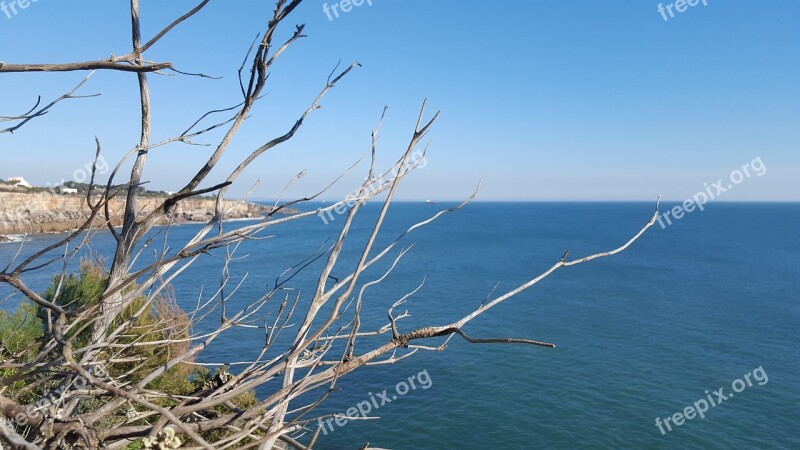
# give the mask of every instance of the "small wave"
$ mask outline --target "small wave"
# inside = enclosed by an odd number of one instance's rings
[[[25,235],[0,235],[0,244],[7,243],[17,243],[25,241]]]

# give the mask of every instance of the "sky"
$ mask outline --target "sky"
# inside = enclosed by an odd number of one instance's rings
[[[337,64],[363,64],[330,91],[293,140],[262,155],[229,191],[229,198],[274,199],[297,174],[306,171],[286,191],[289,198],[314,194],[366,152],[384,106],[389,106],[378,147],[378,166],[387,167],[400,157],[408,144],[423,100],[428,99],[427,117],[442,112],[422,146],[429,145],[425,166],[403,181],[397,199],[459,200],[468,197],[482,179],[479,201],[654,201],[658,194],[678,202],[723,180],[719,201],[800,201],[800,3],[794,0],[746,1],[699,0],[694,7],[647,0],[619,0],[611,2],[506,0],[501,2],[432,0],[370,0],[344,13],[336,1],[305,0],[284,24],[275,41],[283,41],[303,22],[307,37],[293,44],[275,63],[264,95],[204,187],[222,181],[252,149],[286,132],[316,96]],[[205,9],[175,30],[145,54],[149,60],[172,62],[178,70],[222,77],[218,80],[179,75],[149,75],[153,108],[153,142],[177,135],[207,111],[232,106],[241,101],[236,72],[254,36],[265,29],[273,5],[268,1],[212,0]],[[138,83],[132,73],[97,72],[77,93],[100,96],[60,102],[47,114],[12,134],[0,134],[0,178],[23,176],[38,186],[81,177],[93,157],[95,136],[101,141],[103,158],[113,164],[139,141]],[[23,9],[14,1],[16,14],[0,12],[0,60],[9,63],[49,63],[91,60],[127,53],[130,47],[129,5],[123,0],[37,0]],[[0,74],[0,117],[27,111],[39,95],[46,102],[70,90],[86,73]],[[177,190],[202,166],[214,147],[173,144],[152,150],[144,176],[150,190]],[[141,0],[143,35],[146,40],[198,1]],[[369,169],[363,163],[321,197],[340,198],[357,188]],[[221,133],[210,133],[196,143],[214,144]]]

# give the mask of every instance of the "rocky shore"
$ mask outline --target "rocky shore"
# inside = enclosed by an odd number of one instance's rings
[[[69,231],[79,227],[89,219],[90,213],[85,197],[80,195],[59,195],[47,192],[34,193],[0,192],[0,242],[10,242],[10,235],[53,233]],[[203,222],[212,218],[216,199],[202,197],[183,200],[177,204],[168,221],[181,222]],[[263,217],[271,211],[271,207],[253,203],[229,200],[223,202],[224,220],[243,219]],[[138,207],[140,216],[147,215],[163,203],[165,197],[140,197]],[[109,205],[112,225],[121,225],[124,206],[124,199],[112,199]],[[105,227],[105,217],[97,217],[92,227]],[[281,213],[294,213],[296,210],[282,210]]]

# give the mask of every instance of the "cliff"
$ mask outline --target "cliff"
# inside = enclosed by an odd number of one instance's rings
[[[91,216],[84,195],[59,195],[48,192],[32,193],[0,192],[0,236],[29,233],[40,233],[63,232],[80,227]],[[178,203],[171,217],[177,222],[203,222],[209,220],[213,215],[215,199],[202,197],[183,200]],[[259,218],[270,212],[273,208],[252,203],[237,201],[223,201],[224,219]],[[140,217],[150,213],[164,201],[164,197],[140,197],[138,206]],[[113,198],[109,205],[113,225],[121,225],[125,198]],[[94,227],[101,227],[106,224],[102,212],[95,222]],[[287,210],[280,212],[291,213],[297,211]]]

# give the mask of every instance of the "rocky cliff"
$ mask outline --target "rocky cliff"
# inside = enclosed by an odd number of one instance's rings
[[[84,195],[60,195],[48,192],[26,193],[0,192],[0,236],[28,233],[44,233],[68,231],[81,226],[91,216]],[[199,222],[209,220],[213,215],[215,199],[202,197],[183,200],[179,202],[171,216],[177,222]],[[271,207],[238,201],[223,201],[224,219],[259,218],[271,211]],[[141,197],[138,204],[140,217],[150,213],[164,201],[164,197]],[[121,224],[125,198],[114,198],[109,205],[113,225]],[[104,227],[104,216],[102,212],[95,222],[94,227]]]

